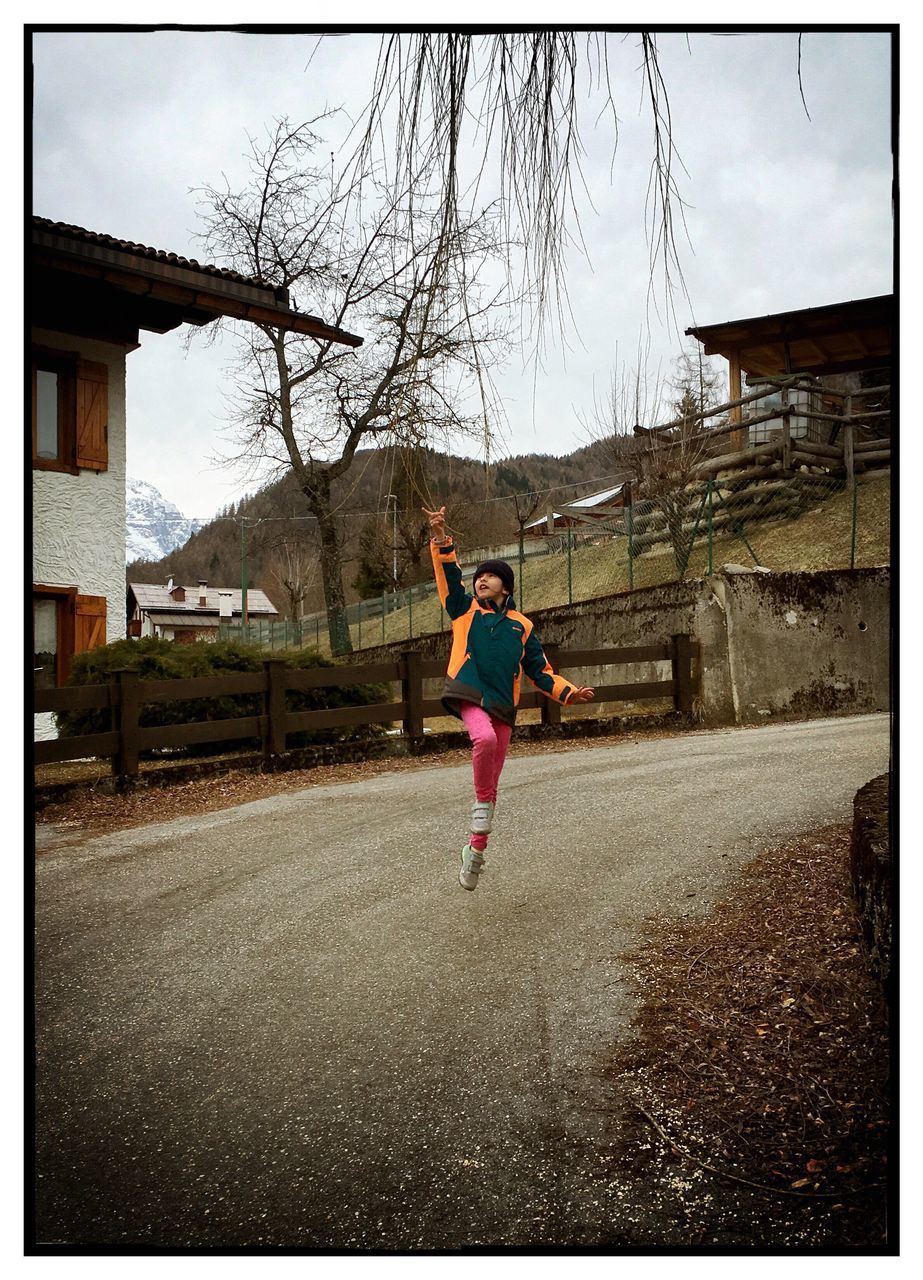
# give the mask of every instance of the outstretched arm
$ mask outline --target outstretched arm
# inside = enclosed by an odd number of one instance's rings
[[[527,640],[523,655],[522,666],[526,675],[539,691],[554,700],[566,705],[591,701],[596,696],[592,688],[576,686],[555,672],[549,663],[538,639],[532,631]]]
[[[454,619],[468,612],[473,597],[463,589],[461,572],[457,562],[454,544],[445,534],[445,506],[434,512],[422,508],[428,519],[432,534],[430,547],[439,598],[450,618]]]

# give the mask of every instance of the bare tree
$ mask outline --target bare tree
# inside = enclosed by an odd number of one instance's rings
[[[659,364],[651,369],[649,337],[640,334],[633,364],[629,365],[620,360],[618,343],[616,344],[614,364],[605,391],[601,394],[594,393],[593,405],[589,417],[579,414],[587,439],[600,448],[603,463],[614,477],[624,470],[635,466],[629,459],[645,446],[639,439],[643,425],[658,422],[664,413],[666,389]]]
[[[697,520],[694,509],[700,501],[695,480],[696,467],[708,456],[712,443],[709,432],[722,425],[724,421],[706,417],[708,410],[719,403],[720,376],[703,355],[687,349],[674,360],[674,375],[669,385],[673,394],[669,403],[673,415],[670,420],[647,431],[641,428],[639,434],[646,437],[646,447],[635,455],[634,468],[638,480],[637,492],[651,504],[651,524],[664,523],[677,570],[681,576],[685,573]],[[657,530],[650,530],[640,538],[652,537]]]
[[[722,400],[723,382],[713,364],[697,350],[687,348],[674,361],[674,375],[664,384],[658,371],[649,375],[642,345],[634,368],[622,367],[613,372],[607,394],[595,402],[592,419],[583,422],[593,440],[604,445],[613,474],[621,472],[630,483],[629,499],[633,508],[633,527],[640,530],[635,546],[643,547],[663,538],[669,543],[680,576],[684,573],[688,560],[697,495],[691,491],[698,465],[708,456],[713,443],[709,432],[723,425],[723,418],[708,415]]]
[[[384,590],[393,590],[417,582],[420,577],[424,551],[428,546],[430,539],[429,528],[412,509],[398,509],[395,515],[375,517],[367,521],[360,538],[360,570],[354,585],[363,595],[378,595]]]
[[[517,534],[519,562],[523,564],[524,552],[525,529],[528,523],[535,517],[537,512],[548,505],[548,495],[536,492],[531,493],[526,492],[513,495],[513,502],[517,527]],[[524,583],[519,583],[519,591],[521,597]]]
[[[222,264],[289,292],[292,303],[364,338],[362,348],[350,349],[260,323],[240,327],[241,355],[234,375],[237,439],[244,455],[292,472],[318,525],[321,569],[332,653],[351,652],[342,576],[341,535],[331,484],[348,473],[360,444],[420,443],[482,431],[484,416],[497,412],[488,371],[506,342],[498,311],[498,289],[486,284],[487,266],[497,254],[498,230],[492,210],[446,229],[416,187],[385,191],[370,172],[341,187],[309,161],[319,140],[310,128],[280,121],[262,145],[251,141],[251,182],[242,190],[204,188],[205,247]]]
[[[700,423],[706,411],[719,405],[726,397],[726,375],[719,370],[713,358],[705,355],[701,343],[692,340],[674,360],[674,374],[668,385],[674,394],[671,403],[675,420],[686,429]]]
[[[290,618],[296,623],[303,615],[305,598],[315,583],[318,575],[318,553],[303,542],[286,538],[274,545],[269,555],[268,571],[273,580],[285,594]]]
[[[536,304],[539,341],[548,304],[566,310],[565,253],[571,245],[584,249],[579,212],[581,187],[591,201],[581,169],[580,105],[591,112],[593,128],[608,126],[614,159],[620,132],[613,93],[618,77],[611,64],[614,46],[630,40],[637,51],[635,69],[651,123],[651,162],[646,205],[651,300],[659,273],[665,312],[672,314],[675,290],[686,291],[676,233],[687,234],[676,172],[684,167],[676,146],[667,84],[662,73],[657,31],[512,30],[501,28],[476,34],[449,30],[388,32],[381,37],[375,79],[368,107],[361,117],[356,162],[362,167],[383,152],[398,184],[427,175],[437,193],[445,226],[456,224],[462,202],[487,181],[495,187],[506,219],[506,243],[524,245],[524,294]],[[809,119],[802,83],[802,34],[792,33],[797,42],[797,77],[802,104]]]

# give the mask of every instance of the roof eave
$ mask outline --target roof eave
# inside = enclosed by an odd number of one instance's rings
[[[41,228],[33,228],[33,256],[37,264],[91,278],[134,295],[176,307],[182,314],[183,322],[201,325],[222,317],[235,318],[269,325],[325,341],[340,343],[356,348],[362,345],[363,339],[317,317],[291,310],[271,288],[226,279],[207,271],[198,271],[188,266],[157,261],[126,250],[76,239]]]

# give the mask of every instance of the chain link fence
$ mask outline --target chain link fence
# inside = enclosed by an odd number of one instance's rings
[[[725,564],[758,565],[777,571],[859,567],[890,562],[890,476],[886,473],[853,478],[796,473],[784,482],[755,489],[745,481],[715,480],[628,506],[621,518],[603,520],[591,530],[569,530],[547,539],[553,554],[545,558],[524,559],[518,567],[517,598],[525,612],[616,592],[635,590],[716,572]]]
[[[516,605],[525,612],[711,574],[729,563],[778,571],[866,567],[890,562],[890,473],[874,472],[848,481],[844,476],[800,473],[758,486],[747,480],[713,479],[629,505],[620,516],[523,540],[522,554],[508,557],[516,575]],[[432,582],[355,603],[347,611],[353,648],[361,650],[450,628]],[[298,622],[262,622],[222,627],[220,639],[240,639],[269,651],[312,645],[329,654],[326,616],[321,612]],[[468,587],[474,565],[459,548]]]

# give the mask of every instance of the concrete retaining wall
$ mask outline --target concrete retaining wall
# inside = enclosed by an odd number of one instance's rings
[[[814,716],[887,710],[889,700],[890,569],[859,570],[835,570],[810,573],[739,574],[711,580],[726,610],[730,674],[735,723],[753,723],[773,719],[804,719]]]
[[[890,570],[886,568],[824,571],[809,573],[761,573],[729,568],[709,578],[677,582],[531,613],[543,643],[568,648],[618,647],[669,640],[673,634],[688,633],[700,643],[702,656],[700,721],[715,726],[887,710],[889,705]],[[620,668],[565,670],[567,676],[588,685],[669,678],[669,663]],[[448,656],[449,634],[441,633],[361,651],[368,661],[396,656],[406,649],[417,649],[428,657]],[[618,712],[614,703],[603,708],[609,715]],[[427,696],[437,696],[438,682],[434,682]]]

